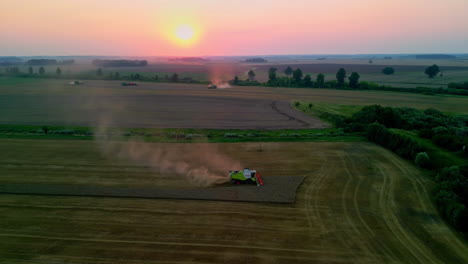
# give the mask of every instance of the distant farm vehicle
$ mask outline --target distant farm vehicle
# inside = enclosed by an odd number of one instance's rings
[[[248,168],[243,169],[245,170],[239,171],[229,171],[230,183],[233,184],[255,184],[258,186],[263,186],[263,181],[259,173],[255,170],[251,170]]]
[[[124,82],[120,84],[123,86],[138,86],[138,84],[137,83],[129,82]]]
[[[211,85],[208,85],[208,89],[216,89],[217,87],[217,86],[213,84],[209,84]]]
[[[85,83],[78,81],[77,81],[72,81],[68,83],[71,85],[80,85]]]

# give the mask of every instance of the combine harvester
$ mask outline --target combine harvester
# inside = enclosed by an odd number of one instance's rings
[[[248,168],[246,168],[242,171],[229,171],[230,183],[233,184],[255,184],[258,186],[263,186],[264,184],[260,174],[255,170],[251,170]]]
[[[124,86],[138,86],[138,84],[133,82],[122,82],[121,85]]]

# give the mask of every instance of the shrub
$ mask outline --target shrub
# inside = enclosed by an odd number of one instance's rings
[[[225,133],[224,136],[226,138],[236,138],[239,136],[235,133]]]
[[[421,152],[416,155],[415,162],[416,166],[420,167],[421,168],[426,168],[426,169],[430,167],[430,160],[428,154],[425,152]]]
[[[433,136],[440,135],[445,135],[449,134],[449,130],[445,127],[441,126],[437,127],[436,127],[432,129],[432,132]]]
[[[309,109],[313,107],[313,104],[309,103],[308,105]]]
[[[418,134],[419,137],[424,138],[431,139],[433,136],[433,131],[430,129],[423,129],[419,131]]]
[[[49,130],[50,129],[46,126],[43,126],[42,129],[45,134],[47,134]]]
[[[385,67],[382,71],[383,74],[389,75],[394,74],[395,71],[393,67]]]

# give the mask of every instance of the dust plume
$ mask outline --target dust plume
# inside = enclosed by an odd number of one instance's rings
[[[185,178],[192,184],[198,186],[208,186],[223,183],[229,180],[228,171],[230,170],[243,168],[239,162],[232,159],[218,149],[217,145],[197,143],[151,143],[143,141],[143,139],[134,137],[127,141],[120,139],[123,132],[111,127],[113,126],[113,118],[118,116],[117,113],[124,111],[125,107],[121,105],[117,106],[114,105],[114,109],[120,109],[115,113],[109,112],[101,114],[99,125],[95,132],[95,139],[103,153],[110,157],[116,157],[123,160],[128,160],[134,162],[138,165],[148,167],[155,172],[157,172],[163,177],[171,177],[176,176]]]
[[[219,63],[221,64],[216,64],[210,65],[209,70],[209,76],[211,83],[216,85],[218,89],[224,89],[231,88],[231,87],[228,82],[234,78],[234,74],[237,74],[237,70],[235,65],[229,64],[230,63],[223,64]]]

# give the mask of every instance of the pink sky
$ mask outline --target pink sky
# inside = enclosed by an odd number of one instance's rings
[[[86,55],[159,56],[247,55],[288,54],[345,54],[368,53],[468,53],[468,0],[447,0],[443,1],[419,0],[301,0],[288,1],[264,0],[231,1],[209,0],[98,0],[15,0],[2,2],[0,9],[0,56],[13,55]],[[191,45],[181,46],[174,42],[173,27],[180,24],[188,24],[196,29],[197,42]]]

